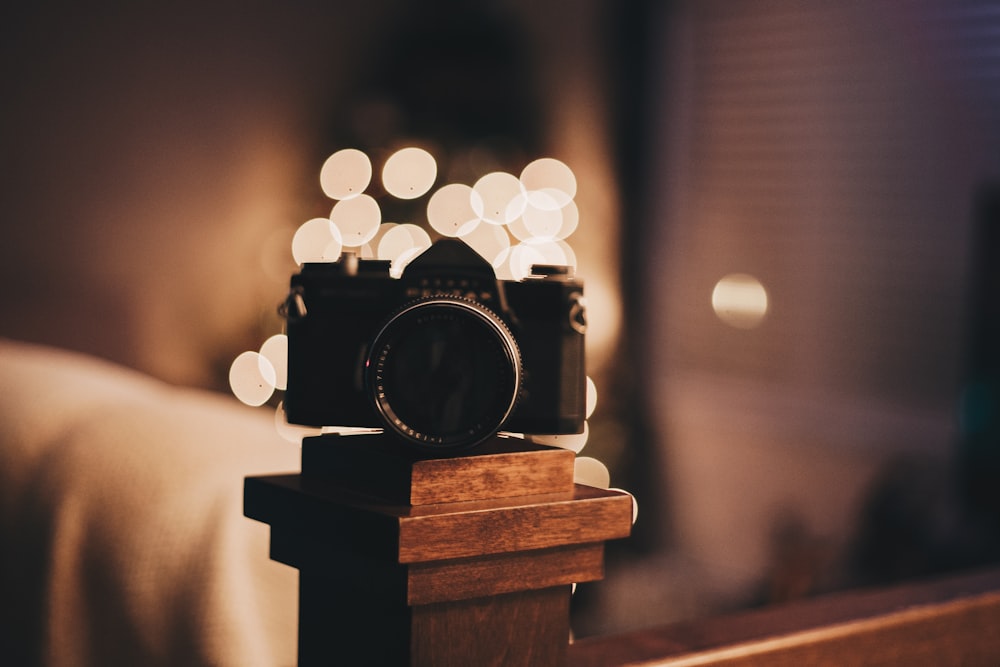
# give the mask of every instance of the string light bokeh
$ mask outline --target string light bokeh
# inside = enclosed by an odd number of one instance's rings
[[[295,264],[338,261],[344,252],[352,252],[361,258],[390,261],[390,277],[399,278],[407,265],[442,237],[459,238],[491,264],[499,280],[524,280],[536,264],[567,266],[572,274],[578,269],[576,255],[567,240],[579,226],[579,212],[574,200],[577,189],[576,177],[567,164],[548,156],[528,163],[518,175],[503,171],[492,171],[479,177],[473,184],[447,183],[431,191],[440,176],[437,162],[430,152],[418,146],[407,146],[390,153],[378,170],[369,155],[355,148],[340,149],[324,160],[318,180],[323,193],[334,202],[328,218],[310,218],[296,229],[290,246]],[[237,356],[230,367],[229,380],[233,395],[248,406],[262,406],[286,386],[288,339],[283,333],[270,336],[257,351],[246,351]],[[281,437],[298,444],[305,437],[328,433],[373,432],[350,425],[331,425],[319,428],[288,424],[281,401],[277,403],[275,426]],[[585,420],[582,434],[502,434],[572,451],[579,456],[589,437],[589,423]],[[610,489],[610,473],[606,465],[592,457],[576,456],[574,477],[578,483]],[[384,221],[378,197],[415,202],[412,220]],[[589,421],[598,402],[595,382],[587,376],[586,417]],[[633,496],[633,510],[637,516],[637,504]]]

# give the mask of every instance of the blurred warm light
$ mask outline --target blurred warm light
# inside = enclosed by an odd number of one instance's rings
[[[712,292],[712,306],[717,316],[725,323],[737,328],[752,329],[761,323],[768,310],[768,297],[765,288],[755,277],[747,274],[730,274],[719,280]]]
[[[576,457],[574,464],[574,480],[576,483],[598,488],[607,489],[610,485],[610,473],[607,467],[603,463],[596,459],[591,457]]]
[[[437,164],[432,155],[423,149],[415,147],[408,147],[397,151],[388,158],[383,168],[382,175],[383,186],[388,193],[397,198],[406,200],[418,198],[426,193],[430,189],[437,177]]]
[[[275,334],[267,339],[261,346],[259,354],[270,363],[275,372],[274,387],[282,391],[286,389],[287,379],[287,360],[288,340],[286,334]]]
[[[344,200],[358,196],[368,187],[372,176],[372,167],[370,159],[364,152],[356,149],[343,149],[332,154],[323,164],[320,174],[320,185],[325,194],[331,199]]]
[[[598,399],[598,395],[596,385],[593,379],[589,375],[586,378],[586,418],[589,419],[592,415],[596,408]]]
[[[583,432],[578,434],[528,435],[531,442],[544,445],[558,447],[572,451],[577,454],[581,452],[585,446],[589,437],[589,424],[585,421]]]
[[[518,245],[532,249],[530,255],[535,258],[534,264],[558,265],[569,267],[571,275],[575,273],[577,267],[576,256],[569,244],[561,241],[542,240],[533,238]]]
[[[504,264],[509,254],[511,245],[510,238],[504,228],[492,225],[479,225],[462,234],[460,238],[486,260],[490,262],[495,269]]]
[[[525,227],[534,237],[545,238],[555,238],[559,233],[563,224],[563,214],[555,196],[546,191],[531,191],[526,198],[526,203],[522,215]]]
[[[447,237],[460,237],[471,233],[479,224],[481,219],[474,209],[472,203],[472,187],[463,184],[453,183],[438,189],[430,198],[427,205],[427,214],[428,222],[432,229]]]
[[[575,274],[578,256],[566,240],[579,225],[579,211],[574,200],[578,184],[572,170],[559,160],[544,158],[530,163],[519,176],[495,170],[478,179],[473,187],[458,183],[446,184],[430,194],[425,208],[428,227],[443,236],[460,238],[492,265],[499,280],[529,279],[534,265],[565,265]],[[336,200],[329,217],[309,220],[298,229],[292,239],[292,255],[297,263],[337,261],[343,248],[355,248],[362,258],[390,261],[390,276],[399,278],[407,264],[433,245],[431,236],[418,224],[382,222],[380,204],[364,191],[370,185],[372,170],[371,158],[357,149],[343,149],[328,157],[320,173],[324,193]],[[282,335],[267,340],[258,353],[248,351],[236,359],[231,370],[231,386],[239,399],[254,406],[266,402],[275,388],[284,390],[287,371],[287,339]],[[401,199],[415,199],[428,193],[437,177],[437,163],[424,149],[410,147],[394,152],[385,162],[381,172],[386,194]],[[588,280],[588,299],[611,307],[589,324],[588,348],[607,349],[614,336],[620,316],[612,285],[601,279],[601,266],[594,267],[597,280]],[[582,435],[550,436],[554,444],[579,452],[587,440],[588,427]],[[588,377],[587,416],[593,414],[597,391]]]
[[[529,192],[545,191],[553,200],[553,205],[560,207],[564,206],[575,197],[577,186],[576,178],[573,172],[565,163],[553,158],[540,158],[528,164],[522,171],[520,180],[525,190]]]
[[[283,402],[280,402],[275,412],[275,426],[276,430],[280,436],[287,441],[301,445],[302,439],[306,437],[318,436],[323,432],[321,428],[289,424],[283,406]]]
[[[561,208],[562,218],[562,224],[559,231],[555,236],[556,240],[564,240],[576,230],[579,223],[579,211],[578,207],[574,201],[571,201]]]
[[[523,208],[523,187],[519,179],[512,174],[497,171],[484,175],[473,186],[473,191],[478,197],[472,197],[472,206],[478,216],[487,223],[499,225],[508,224],[521,215]],[[518,202],[522,202],[520,209]]]
[[[378,259],[378,246],[384,236],[392,229],[398,225],[398,223],[390,222],[384,222],[380,224],[376,233],[371,239],[360,247],[359,252],[360,257],[364,259]]]
[[[335,261],[339,258],[342,248],[342,239],[340,230],[327,218],[314,218],[302,224],[295,233],[292,240],[292,254],[296,263],[301,264],[308,262],[330,262]]]
[[[377,258],[383,260],[389,260],[391,264],[390,274],[394,277],[399,277],[404,267],[417,256],[429,248],[433,242],[425,230],[414,224],[397,224],[382,236],[377,248]]]
[[[585,291],[588,313],[587,334],[587,349],[589,354],[593,351],[606,354],[613,346],[621,322],[621,300],[610,277],[603,275],[599,267],[595,270],[588,264],[585,279]]]
[[[637,520],[639,510],[637,500],[633,494],[624,489],[619,488],[615,487],[609,487],[609,489],[607,490],[616,491],[629,495],[632,501],[632,523],[635,524]]]
[[[341,233],[343,246],[350,247],[360,247],[372,239],[377,232],[381,221],[381,211],[375,199],[365,193],[352,198],[339,201],[334,205],[329,218]]]
[[[238,355],[231,365],[229,375],[230,386],[234,395],[242,402],[251,406],[263,405],[271,396],[275,388],[276,378],[276,372],[269,360],[257,352],[247,351]]]
[[[536,264],[549,264],[545,257],[539,248],[529,243],[523,242],[511,248],[511,250],[508,261],[509,268],[514,280],[522,280],[531,275],[531,267]]]

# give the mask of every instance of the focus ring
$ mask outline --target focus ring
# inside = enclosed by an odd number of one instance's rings
[[[421,447],[434,449],[472,446],[496,433],[513,410],[520,392],[522,371],[519,348],[510,330],[499,316],[478,302],[458,296],[438,295],[411,301],[389,318],[374,339],[366,363],[366,386],[374,405],[388,430]]]

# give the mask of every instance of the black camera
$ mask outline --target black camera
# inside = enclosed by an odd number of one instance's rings
[[[379,428],[423,449],[461,448],[477,444],[500,431],[534,434],[580,434],[584,427],[586,383],[584,360],[585,309],[582,283],[571,276],[568,266],[534,265],[528,278],[518,281],[497,279],[492,266],[461,240],[447,239],[437,242],[406,266],[399,279],[391,277],[389,261],[360,259],[347,253],[334,263],[305,263],[291,281],[291,290],[283,308],[287,320],[288,374],[284,405],[289,423],[314,426],[350,426]]]

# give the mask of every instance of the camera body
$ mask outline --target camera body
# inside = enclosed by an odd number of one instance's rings
[[[441,239],[407,265],[399,279],[390,276],[388,261],[358,259],[350,254],[333,263],[306,263],[291,280],[291,291],[285,305],[288,342],[288,377],[284,405],[289,423],[314,426],[348,426],[382,428],[423,450],[470,447],[501,431],[535,434],[582,433],[586,411],[584,352],[585,312],[582,283],[569,276],[567,267],[534,266],[531,277],[518,281],[497,279],[491,265],[460,240]]]

